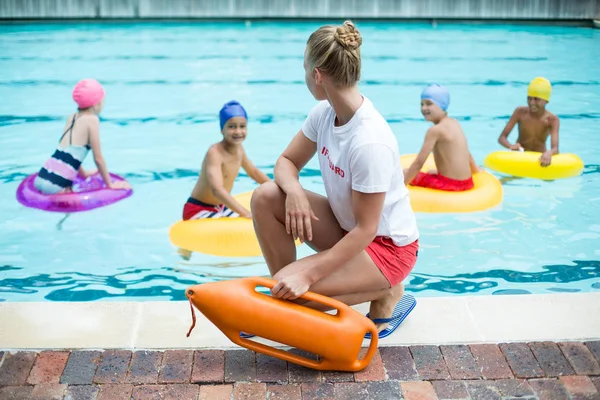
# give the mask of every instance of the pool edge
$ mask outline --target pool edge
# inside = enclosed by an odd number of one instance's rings
[[[203,348],[226,349],[237,347],[200,313],[196,311],[197,325],[188,339],[186,334],[191,324],[190,304],[186,301],[162,302],[12,302],[0,303],[0,350],[35,349],[195,349]],[[417,297],[417,307],[393,335],[380,341],[380,346],[423,345],[552,341],[583,341],[600,339],[600,319],[593,316],[600,315],[600,293],[570,293],[566,294],[537,294],[494,296]],[[366,313],[367,304],[354,307],[361,313]]]

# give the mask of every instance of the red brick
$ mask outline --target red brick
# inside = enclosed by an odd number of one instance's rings
[[[366,389],[368,394],[368,400],[384,400],[401,399],[401,393],[400,382],[396,381],[391,381],[370,381],[365,383],[361,383],[362,385],[366,385]]]
[[[321,375],[320,371],[313,369],[308,368],[289,362],[288,365],[288,382],[291,383],[316,382],[321,382]],[[316,359],[316,356],[307,352],[297,349],[293,348],[288,352],[307,358],[312,359]]]
[[[197,400],[199,396],[199,392],[200,386],[195,384],[170,384],[166,386],[163,395],[165,400]]]
[[[60,379],[69,357],[69,352],[65,351],[55,352],[57,351],[42,351],[38,356],[35,362],[27,380],[28,383],[34,385],[42,383],[59,383]]]
[[[94,385],[69,385],[66,391],[65,400],[96,400],[99,391],[99,387]]]
[[[564,343],[559,343],[559,346],[566,357],[578,375],[600,375],[600,365],[588,348],[583,343],[573,342],[568,342]]]
[[[573,400],[596,399],[600,398],[600,396],[594,384],[589,377],[585,376],[561,376],[559,379],[567,390]]]
[[[472,345],[468,345],[481,371],[482,376],[486,379],[495,379],[512,378],[513,376],[512,372],[504,356],[497,345],[493,344],[476,344]]]
[[[529,347],[526,343],[505,343],[500,344],[500,348],[508,362],[515,376],[519,378],[539,378],[544,377],[544,373]]]
[[[88,385],[92,383],[95,372],[101,356],[100,351],[72,351],[70,355],[64,370],[61,376],[60,383],[63,383],[73,385]],[[76,391],[75,393],[80,393]]]
[[[335,383],[334,386],[334,398],[337,400],[352,400],[367,399],[369,398],[366,383]]]
[[[18,352],[16,353],[6,353],[3,363],[0,366],[0,386],[13,386],[24,385],[26,382],[36,358],[37,354],[33,352]]]
[[[386,379],[386,376],[382,359],[379,351],[376,351],[370,363],[365,369],[361,371],[355,372],[354,377],[355,382],[369,381],[382,381]],[[361,351],[360,358],[362,358],[366,353],[367,349],[363,348]]]
[[[200,386],[200,393],[199,400],[230,400],[232,395],[233,389],[233,385],[229,384],[222,385],[204,385]]]
[[[431,383],[427,381],[413,381],[411,382],[402,382],[400,383],[402,394],[404,400],[438,400],[436,393]]]
[[[466,400],[470,398],[466,387],[464,382],[460,381],[433,381],[432,384],[437,396],[441,400]]]
[[[472,400],[501,400],[501,396],[499,390],[495,385],[494,381],[484,380],[472,380],[468,381],[465,381],[466,386]]]
[[[194,351],[194,362],[191,380],[192,382],[209,383],[221,383],[224,381],[225,353],[221,350],[203,350],[203,351]]]
[[[414,380],[418,378],[418,373],[416,369],[415,364],[408,347],[400,346],[398,347],[393,346],[389,347],[381,347],[379,350],[383,363],[389,379],[398,380]]]
[[[136,400],[196,400],[199,398],[199,393],[200,387],[195,384],[159,384],[157,385],[150,385],[134,386],[131,399]]]
[[[163,400],[167,385],[143,385],[139,386],[134,386],[132,393],[132,400]]]
[[[100,391],[98,396],[98,400],[130,400],[133,389],[133,385],[129,384],[105,384],[100,386]]]
[[[234,384],[233,395],[233,400],[262,400],[266,399],[266,384],[262,383],[248,383],[243,382]]]
[[[600,362],[600,341],[593,341],[589,342],[584,343],[595,357],[598,362]]]
[[[94,383],[123,383],[125,380],[132,354],[132,351],[120,350],[107,350],[103,352],[102,359],[96,371],[94,378]]]
[[[481,374],[476,362],[468,346],[464,345],[449,345],[447,346],[440,346],[440,349],[444,358],[448,369],[452,378],[455,379],[476,379],[481,377]]]
[[[65,393],[67,389],[67,385],[63,384],[53,383],[42,383],[34,386],[32,391],[28,400],[63,400]]]
[[[443,357],[440,350],[437,346],[432,346],[429,345],[425,346],[411,346],[410,349],[420,378],[427,380],[434,380],[449,379],[451,378]]]
[[[505,397],[520,397],[533,396],[534,394],[532,389],[526,380],[516,379],[506,379],[504,380],[499,380],[495,381],[495,385],[499,390],[501,395]]]
[[[164,352],[161,369],[159,373],[158,380],[159,383],[188,383],[190,379],[193,362],[193,351],[183,350],[168,350]]]
[[[225,352],[225,363],[224,382],[251,382],[256,380],[256,372],[255,353],[247,350],[229,350]]]
[[[303,383],[301,386],[302,398],[304,400],[330,400],[334,399],[334,385],[330,383],[322,383],[311,382],[307,383]]]
[[[557,379],[550,378],[548,379],[532,379],[528,381],[528,382],[538,397],[539,400],[569,400],[569,396],[567,391],[563,384]]]
[[[160,366],[162,362],[163,354],[162,352],[154,351],[138,351],[133,353],[128,373],[125,380],[126,383],[139,384],[148,384],[157,383]]]
[[[5,387],[0,386],[0,400],[28,400],[32,397],[33,386],[3,386]]]
[[[258,382],[283,383],[287,383],[288,379],[288,366],[286,361],[262,354],[256,353],[256,378]]]
[[[529,346],[544,372],[547,377],[555,377],[565,375],[571,375],[575,373],[568,361],[563,354],[556,343],[550,342],[536,342],[528,344]]]
[[[332,383],[339,382],[354,382],[354,372],[328,371],[322,371],[321,378],[322,382],[328,382]]]
[[[600,392],[600,377],[592,377],[591,379],[595,386],[598,392]]]
[[[301,400],[301,389],[300,385],[288,384],[284,385],[269,384],[267,387],[267,398],[270,400]]]

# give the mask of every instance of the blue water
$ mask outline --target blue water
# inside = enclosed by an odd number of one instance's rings
[[[317,23],[192,24],[22,25],[0,26],[0,301],[184,300],[184,288],[194,283],[268,273],[262,258],[224,258],[195,254],[190,262],[181,262],[168,238],[168,227],[180,218],[182,204],[189,195],[208,145],[219,140],[217,113],[222,104],[233,98],[243,102],[250,116],[246,153],[265,173],[272,174],[273,163],[297,130],[315,101],[305,88],[302,61],[305,41]],[[504,179],[504,201],[498,208],[479,213],[447,215],[418,214],[422,248],[417,266],[407,282],[407,289],[419,296],[600,291],[600,68],[600,31],[586,28],[444,25],[364,23],[359,25],[364,38],[362,88],[392,125],[403,154],[418,152],[428,125],[419,114],[419,94],[423,86],[433,81],[448,85],[452,95],[450,114],[461,121],[475,158],[480,164],[487,153],[499,149],[496,139],[515,107],[525,103],[527,82],[537,75],[545,76],[555,84],[549,109],[561,117],[560,150],[578,154],[587,165],[581,177],[550,182]],[[91,76],[102,82],[108,92],[101,127],[102,148],[110,170],[127,178],[136,190],[132,198],[95,211],[71,215],[61,224],[62,215],[25,208],[14,199],[17,186],[26,175],[36,172],[55,146],[67,115],[75,109],[69,94],[76,81]],[[309,189],[323,193],[322,182],[315,159],[303,171],[301,181]],[[235,192],[247,191],[256,186],[243,172],[236,181]],[[312,252],[301,246],[301,256]],[[91,159],[84,166],[94,168]]]

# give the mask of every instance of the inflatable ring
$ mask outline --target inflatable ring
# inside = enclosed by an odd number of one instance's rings
[[[539,159],[543,153],[524,151],[526,152],[510,151],[497,151],[489,154],[484,160],[484,166],[497,172],[517,177],[550,180],[573,177],[581,174],[584,167],[583,161],[576,154],[568,153],[553,155],[551,164],[546,167],[541,167]]]
[[[246,257],[261,256],[262,254],[251,219],[239,217],[235,218],[225,218],[212,219],[208,218],[183,221],[179,221],[172,225],[169,232],[169,237],[172,244],[178,247],[195,252],[218,256],[231,257]],[[250,209],[250,203],[252,191],[243,193],[233,196],[237,201],[247,209]],[[296,245],[300,244],[297,240]]]
[[[503,196],[503,190],[500,181],[490,173],[484,171],[473,174],[474,188],[466,191],[456,192],[445,191],[408,185],[411,205],[415,212],[446,213],[456,213],[480,211],[494,207],[501,203]],[[417,155],[415,154],[401,156],[401,163],[403,168],[409,168]],[[432,154],[427,159],[421,171],[424,172],[436,168]]]
[[[100,174],[96,174],[86,179],[78,176],[73,183],[72,192],[49,195],[42,193],[35,188],[34,184],[34,180],[38,173],[27,176],[22,182],[17,189],[16,196],[18,201],[25,206],[38,209],[52,212],[71,213],[87,211],[112,204],[128,197],[132,195],[133,189],[107,189]],[[114,174],[110,174],[113,181],[125,181],[122,177]]]

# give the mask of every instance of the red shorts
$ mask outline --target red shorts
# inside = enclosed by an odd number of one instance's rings
[[[225,206],[223,205],[213,205],[205,203],[190,197],[183,207],[182,220],[209,218],[238,217],[239,215]]]
[[[447,191],[464,191],[472,189],[474,185],[472,177],[464,180],[456,180],[437,174],[432,174],[419,172],[409,185]]]
[[[404,280],[412,270],[417,260],[419,246],[418,239],[410,244],[403,246],[397,246],[389,237],[378,236],[373,241],[365,250],[379,269],[389,282],[391,287],[395,286]]]

